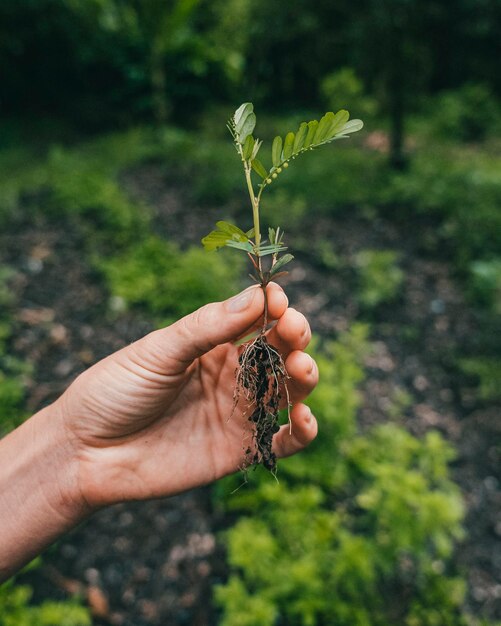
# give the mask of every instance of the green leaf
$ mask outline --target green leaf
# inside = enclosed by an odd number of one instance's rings
[[[304,148],[308,148],[313,142],[313,139],[315,135],[318,126],[318,122],[317,120],[313,120],[309,122],[308,123],[308,130],[307,135],[304,142]]]
[[[334,117],[335,117],[333,112],[327,112],[320,120],[313,140],[313,144],[320,144],[325,140],[326,134],[332,122]]]
[[[282,140],[281,136],[275,136],[272,146],[272,158],[273,166],[277,167],[281,163],[282,145]]]
[[[286,254],[277,260],[277,261],[270,271],[270,275],[272,276],[276,274],[278,272],[288,263],[293,260],[294,256],[291,254]]]
[[[247,252],[253,252],[253,246],[248,242],[239,242],[231,240],[228,240],[225,244],[225,246],[243,250]]]
[[[255,140],[254,146],[252,150],[252,153],[250,157],[250,160],[254,160],[256,157],[263,142],[261,141],[263,140]]]
[[[245,140],[245,142],[243,148],[243,157],[245,160],[249,159],[252,155],[255,141],[252,135],[249,135]]]
[[[239,142],[243,144],[249,135],[251,135],[254,130],[256,123],[256,116],[252,111],[245,119],[243,123],[239,132],[238,137]]]
[[[275,237],[276,233],[275,229],[270,227],[268,230],[269,240],[271,244],[274,244],[275,242]]]
[[[260,246],[259,251],[259,255],[261,256],[265,256],[271,254],[273,254],[287,250],[287,246],[281,246],[276,244],[272,244],[274,245]]]
[[[268,173],[264,166],[263,165],[258,159],[254,159],[251,164],[251,165],[254,170],[261,178],[265,179],[268,177]]]
[[[204,237],[201,241],[204,247],[208,251],[213,251],[225,246],[227,242],[230,238],[227,233],[224,233],[220,231],[213,231]]]
[[[345,110],[341,110],[336,113],[332,119],[330,124],[326,132],[325,139],[329,139],[333,137],[340,132],[341,128],[345,125],[349,118],[349,113]]]
[[[253,237],[254,237],[255,233],[255,229],[253,228],[251,229],[245,233],[246,235],[249,239]]]
[[[303,148],[304,144],[308,131],[308,125],[306,122],[302,122],[295,137],[293,148],[293,153],[295,154],[299,152]]]
[[[345,135],[351,133],[356,132],[362,129],[364,125],[363,121],[359,119],[354,119],[349,121],[338,131],[337,135]]]
[[[240,133],[244,122],[248,115],[253,112],[253,104],[249,102],[243,104],[234,112],[233,120],[237,133]]]
[[[238,247],[252,252],[252,247],[249,242],[249,236],[236,226],[228,222],[222,221],[218,221],[216,224],[217,228],[201,240],[205,250],[212,251],[228,245],[232,247]]]
[[[228,222],[224,221],[217,221],[216,225],[218,229],[234,238],[236,235],[238,239],[244,241],[248,240],[247,234],[238,227]]]
[[[294,132],[290,132],[286,135],[283,150],[283,156],[284,160],[288,160],[291,156],[293,152],[293,148],[295,136]]]

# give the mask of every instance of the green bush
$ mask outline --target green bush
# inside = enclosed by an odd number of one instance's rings
[[[15,298],[9,286],[9,280],[16,274],[10,267],[0,264],[0,408],[0,437],[10,431],[22,421],[23,413],[22,408],[24,397],[24,387],[22,375],[29,371],[29,367],[8,354],[7,344],[12,332],[11,310],[15,304]]]
[[[473,379],[478,387],[478,395],[481,400],[487,402],[493,402],[501,400],[501,390],[499,384],[501,377],[501,358],[483,356],[481,357],[474,357],[461,359],[459,363],[460,368],[465,374]]]
[[[184,132],[168,128],[162,130],[137,127],[125,132],[108,134],[71,148],[52,146],[43,158],[37,151],[28,148],[7,150],[0,154],[0,220],[6,221],[14,219],[23,212],[23,199],[30,198],[35,210],[56,219],[61,215],[79,218],[90,241],[95,242],[97,238],[115,246],[129,243],[137,239],[138,234],[146,232],[149,219],[148,209],[132,200],[124,190],[119,178],[122,172],[135,164],[153,160],[173,160],[187,140]]]
[[[490,309],[496,314],[501,314],[501,258],[490,260],[473,262],[470,267],[471,272],[469,281],[470,293],[476,302]]]
[[[434,222],[437,239],[434,252],[448,254],[457,268],[466,272],[473,261],[499,256],[501,248],[499,240],[501,229],[501,188],[500,159],[493,155],[464,148],[462,151],[441,146],[433,149],[426,148],[417,153],[406,173],[394,175],[385,189],[378,195],[381,205],[391,204],[398,207],[400,215],[414,219],[418,216],[425,216]]]
[[[354,69],[350,67],[343,67],[336,71],[327,75],[321,82],[320,89],[326,107],[330,110],[336,111],[342,108],[349,110],[353,117],[359,117],[366,119],[375,115],[377,111],[377,105],[375,100],[365,95],[363,83],[357,75]]]
[[[367,249],[357,253],[355,260],[355,266],[358,276],[358,287],[357,294],[358,300],[363,307],[370,309],[384,303],[390,303],[397,298],[404,279],[404,272],[397,266],[398,254],[390,250],[373,250]]]
[[[150,236],[138,244],[129,248],[127,252],[107,260],[99,261],[98,265],[103,271],[112,295],[121,299],[127,306],[131,305],[142,306],[158,320],[167,323],[187,314],[210,301],[224,299],[236,291],[238,287],[237,279],[242,265],[234,258],[229,259],[223,251],[211,254],[206,253],[202,248],[194,247],[182,252],[177,245],[154,236]]]
[[[1,409],[0,420],[0,437],[1,437],[18,425],[22,420],[23,413],[22,409],[24,398],[24,385],[19,377],[4,374],[0,369],[0,404]],[[4,367],[1,356],[0,357],[0,368]]]
[[[105,234],[107,243],[123,243],[134,239],[138,232],[144,231],[147,213],[143,207],[142,211],[126,196],[114,176],[104,169],[101,162],[78,153],[71,153],[55,147],[50,154],[48,162],[48,184],[51,192],[50,205],[54,214],[61,214],[85,218],[87,229],[96,234]]]
[[[454,139],[462,141],[481,141],[494,131],[499,130],[499,124],[501,120],[501,109],[491,90],[487,85],[476,83],[468,83],[457,90],[444,92],[437,97],[432,114],[431,123],[432,131],[445,139]]]
[[[0,626],[91,626],[92,621],[88,610],[80,605],[77,600],[59,601],[61,602],[45,601],[39,605],[30,605],[30,600],[32,596],[32,588],[28,585],[17,585],[15,579],[11,579],[0,586]],[[29,566],[30,569],[37,566],[38,560]]]
[[[300,455],[280,462],[279,485],[262,473],[252,474],[254,487],[241,489],[232,497],[218,488],[218,503],[240,513],[236,523],[224,534],[231,571],[227,583],[215,589],[216,600],[223,612],[221,626],[315,626],[320,623],[341,626],[458,626],[467,623],[460,611],[466,584],[452,571],[451,558],[455,543],[462,535],[463,506],[458,488],[449,480],[447,464],[455,455],[450,447],[437,432],[430,432],[420,441],[395,424],[377,425],[363,434],[357,432],[355,419],[360,400],[356,387],[363,377],[361,361],[368,348],[363,327],[354,327],[352,331],[329,343],[316,353],[321,375],[319,387],[312,396],[310,404],[319,421],[320,434],[316,442]],[[234,478],[226,483],[227,492],[238,480]]]

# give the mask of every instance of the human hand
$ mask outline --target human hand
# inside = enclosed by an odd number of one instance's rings
[[[0,440],[0,456],[3,470],[0,474],[0,583],[98,507],[120,501],[167,496],[214,480],[239,468],[245,460],[243,440],[250,423],[238,406],[232,417],[233,394],[239,349],[231,342],[261,327],[264,308],[263,290],[256,286],[227,301],[208,305],[167,328],[155,332],[104,359],[78,377],[62,396]],[[268,288],[269,319],[278,321],[268,333],[269,342],[281,351],[290,377],[288,386],[293,407],[291,412],[292,434],[286,424],[273,438],[274,451],[280,458],[298,452],[316,436],[316,420],[302,401],[319,379],[316,364],[303,351],[310,339],[310,329],[304,317],[294,309],[288,309],[286,296],[278,285],[270,284]]]
[[[238,408],[231,418],[238,349],[232,342],[261,326],[264,307],[262,288],[255,286],[229,300],[205,306],[168,327],[154,332],[104,359],[78,377],[55,404],[64,423],[77,465],[75,472],[80,493],[90,508],[125,500],[167,496],[207,483],[237,470],[244,462],[244,430],[250,426]],[[287,307],[287,298],[279,285],[268,285],[269,319],[279,321],[268,333],[268,340],[281,351],[290,377],[289,388],[293,408],[291,412],[292,434],[286,424],[274,437],[274,450],[279,458],[290,455],[304,448],[316,435],[317,424],[308,407],[301,403],[318,381],[318,371],[313,359],[303,351],[312,336],[304,315]]]

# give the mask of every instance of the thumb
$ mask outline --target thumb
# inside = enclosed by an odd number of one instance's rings
[[[264,311],[264,295],[261,287],[257,285],[250,287],[226,301],[207,304],[168,327],[149,334],[135,345],[136,353],[139,347],[150,363],[153,359],[157,367],[163,371],[168,364],[169,373],[175,374],[183,371],[197,358],[208,352],[216,346],[236,339],[255,324]],[[287,305],[285,293],[275,284],[271,292],[281,292],[285,309]],[[271,291],[267,291],[268,301]]]

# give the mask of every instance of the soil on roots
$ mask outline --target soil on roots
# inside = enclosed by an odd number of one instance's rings
[[[251,424],[252,440],[245,450],[246,457],[243,468],[244,470],[253,465],[261,464],[272,473],[276,474],[277,464],[276,456],[272,449],[273,435],[279,431],[279,412],[281,403],[284,399],[289,410],[290,405],[287,384],[288,377],[283,359],[279,352],[269,343],[264,335],[260,334],[257,338],[246,344],[239,358],[239,366],[236,372],[236,385],[234,399],[234,409],[243,396],[246,403],[244,415],[248,415],[248,420]]]

